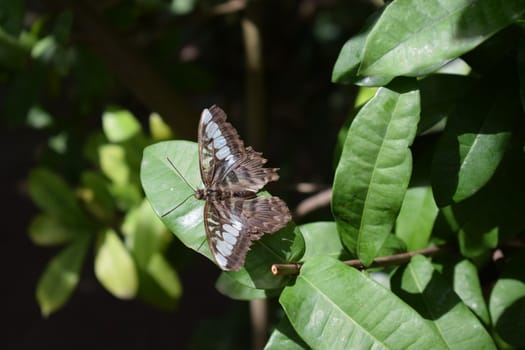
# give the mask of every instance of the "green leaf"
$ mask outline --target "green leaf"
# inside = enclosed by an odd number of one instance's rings
[[[283,317],[276,327],[272,332],[264,350],[279,350],[283,349],[290,350],[295,350],[310,349],[306,343],[302,340],[292,326],[287,318]]]
[[[203,211],[204,201],[197,200],[194,196],[194,188],[203,188],[198,166],[197,144],[185,141],[165,141],[150,146],[145,149],[141,169],[141,180],[145,193],[155,212],[169,229],[188,247],[200,253],[214,261],[207,242],[203,222]],[[247,256],[245,266],[247,270],[241,270],[233,277],[245,285],[254,288],[275,289],[281,287],[288,279],[272,276],[270,268],[273,263],[281,263],[300,258],[304,250],[304,243],[301,235],[293,232],[293,224],[271,235],[266,235],[260,240],[255,242]],[[167,157],[190,184],[192,188],[180,177],[169,162]]]
[[[332,82],[343,84],[354,84],[364,86],[382,86],[388,84],[394,77],[382,76],[369,76],[363,77],[358,75],[358,71],[361,63],[362,54],[366,41],[368,35],[372,27],[372,25],[379,15],[375,14],[369,19],[367,24],[361,33],[359,33],[351,38],[345,43],[340,52],[337,59],[332,72]]]
[[[490,319],[486,303],[484,299],[478,274],[478,271],[475,265],[468,260],[463,260],[454,266],[454,290],[462,300],[482,321],[486,326],[490,326]]]
[[[452,349],[496,349],[493,341],[479,320],[475,317],[438,272],[434,270],[432,265],[424,256],[416,255],[406,267],[398,269],[392,278],[391,283],[392,290],[426,319],[430,327],[434,328],[446,345],[442,348]]]
[[[432,232],[433,226],[438,213],[438,209],[433,198],[432,189],[429,187],[412,187],[407,190],[396,223],[396,236],[402,239],[406,243],[408,251],[425,248],[428,244],[429,239]]]
[[[139,285],[138,296],[143,300],[163,310],[173,310],[177,305],[182,293],[182,286],[176,271],[161,253],[155,253],[149,260],[148,265],[144,267],[138,266],[139,278]]]
[[[426,321],[411,308],[382,286],[364,274],[332,258],[319,256],[306,261],[294,285],[285,288],[279,300],[295,330],[311,348],[321,349],[442,349],[447,347],[434,329],[428,325]]]
[[[152,113],[149,118],[149,124],[150,132],[154,140],[158,141],[161,140],[165,140],[173,138],[173,133],[169,125],[165,123],[161,116],[155,113]]]
[[[508,260],[509,262],[504,271],[501,278],[497,281],[491,293],[489,305],[490,314],[496,331],[501,338],[515,348],[521,348],[525,347],[525,340],[523,337],[523,329],[525,329],[525,274],[523,268],[525,261],[525,251],[522,249],[514,253]]]
[[[314,256],[323,255],[330,256],[342,260],[350,257],[343,246],[339,236],[335,222],[314,222],[299,226],[305,242],[305,252],[301,260],[304,261]]]
[[[262,289],[252,288],[244,285],[239,282],[229,274],[224,272],[220,274],[220,275],[215,285],[216,289],[221,293],[226,296],[232,299],[239,300],[245,300],[262,299],[278,295],[281,289]]]
[[[65,224],[55,217],[44,214],[45,215],[39,215],[33,219],[29,227],[29,234],[32,241],[36,244],[43,246],[53,246],[63,244],[71,241],[81,236],[89,234],[91,230],[81,225],[75,226],[67,225]]]
[[[40,278],[36,290],[36,297],[43,315],[48,316],[59,309],[68,301],[77,285],[79,280],[84,258],[89,247],[90,239],[77,239],[64,249],[49,262],[44,272]]]
[[[410,88],[397,87],[396,90],[384,88],[379,89],[374,97],[362,108],[351,125],[335,176],[333,189],[332,208],[343,244],[366,265],[370,264],[384,244],[392,229],[409,181],[412,165],[412,158],[409,148],[414,138],[419,115],[419,93]]]
[[[517,20],[525,10],[525,3],[521,0],[487,0],[483,1],[469,0],[430,0],[423,2],[416,0],[399,0],[391,3],[386,7],[381,16],[368,35],[362,56],[362,63],[359,71],[359,75],[412,76],[418,76],[435,70],[447,62],[471,50],[500,30]]]
[[[144,199],[140,206],[131,210],[127,213],[122,226],[122,231],[125,235],[125,240],[127,248],[129,249],[138,265],[145,270],[151,263],[151,259],[164,249],[169,242],[170,237],[162,221],[155,215],[148,201]]]
[[[78,192],[80,196],[83,200],[87,209],[93,215],[102,222],[110,224],[114,221],[116,212],[115,203],[110,191],[110,185],[107,179],[100,173],[92,171],[86,171],[82,173],[82,187]]]
[[[109,141],[114,142],[121,142],[130,139],[141,131],[141,125],[129,111],[115,108],[111,108],[103,113],[102,120],[102,126],[105,134]]]
[[[65,223],[75,225],[82,225],[87,223],[87,219],[81,209],[72,190],[68,186],[60,176],[49,170],[42,168],[38,168],[31,171],[29,178],[29,192],[32,199],[38,207],[46,213]]]
[[[129,183],[130,179],[130,172],[129,165],[126,160],[126,151],[123,146],[115,144],[107,144],[101,146],[99,149],[100,166],[104,174],[114,183],[118,185],[125,185]]]
[[[213,261],[213,258],[206,243],[206,239],[203,222],[203,213],[204,201],[200,201],[194,198],[194,188],[203,188],[198,166],[197,143],[185,141],[167,141],[154,144],[145,148],[140,172],[143,189],[154,211],[168,228],[188,247],[204,255]],[[192,188],[180,177],[169,162],[167,157],[192,186]]]
[[[95,257],[95,275],[102,285],[111,293],[115,296],[122,299],[130,299],[136,296],[138,285],[138,280],[137,273],[134,262],[129,253],[117,235],[113,230],[109,229],[100,235],[96,248]]]
[[[493,96],[493,90],[485,91],[476,88],[451,114],[441,141],[436,150],[432,166],[432,180],[436,201],[440,207],[445,206],[454,202],[459,202],[471,196],[484,186],[493,175],[503,157],[509,141],[514,122],[513,117],[517,114],[518,106],[508,93],[502,93],[498,96]]]

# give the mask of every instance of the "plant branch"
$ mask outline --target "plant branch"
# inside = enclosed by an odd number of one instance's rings
[[[299,218],[304,216],[318,209],[329,205],[331,200],[332,194],[332,189],[330,188],[319,192],[305,199],[298,204],[294,212],[294,217]]]
[[[450,250],[454,247],[451,245],[445,245],[441,246],[436,246],[404,253],[381,257],[374,259],[371,265],[367,266],[364,266],[359,259],[348,260],[342,263],[360,270],[363,270],[376,267],[400,265],[406,263],[415,255],[433,256]],[[272,264],[271,270],[273,275],[298,275],[302,264],[294,263],[290,263],[288,264]]]

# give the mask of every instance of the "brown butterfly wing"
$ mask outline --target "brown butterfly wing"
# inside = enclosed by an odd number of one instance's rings
[[[199,127],[199,157],[202,180],[206,187],[211,188],[216,187],[233,192],[242,191],[258,192],[268,182],[278,180],[277,168],[263,168],[267,160],[263,158],[262,154],[255,151],[250,147],[245,148],[236,130],[226,119],[226,115],[223,110],[216,106],[203,110]]]
[[[212,252],[217,263],[224,270],[239,270],[243,265],[248,251],[253,242],[261,238],[264,233],[273,233],[284,227],[291,218],[290,213],[285,203],[277,197],[257,197],[250,199],[232,197],[222,201],[210,201],[205,204],[204,215],[207,238]]]

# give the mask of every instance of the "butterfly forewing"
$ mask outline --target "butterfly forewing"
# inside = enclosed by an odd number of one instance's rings
[[[292,217],[285,203],[277,197],[255,197],[256,193],[266,184],[279,178],[276,168],[263,168],[266,161],[261,154],[248,147],[246,149],[235,128],[226,121],[226,115],[217,105],[202,111],[198,134],[200,173],[205,188],[196,192],[196,198],[207,200],[204,209],[204,218],[206,234],[210,247],[217,263],[223,270],[237,270],[243,265],[247,251],[254,240],[258,239],[265,233],[272,233],[284,227]]]

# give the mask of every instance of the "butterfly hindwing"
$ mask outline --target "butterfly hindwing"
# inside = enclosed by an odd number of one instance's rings
[[[258,197],[247,199],[236,197],[232,197],[221,201],[211,201],[206,203],[204,211],[205,228],[210,247],[216,261],[223,270],[238,270],[244,263],[247,252],[254,241],[260,239],[264,233],[273,233],[284,227],[291,218],[289,211],[285,203],[277,197]]]

